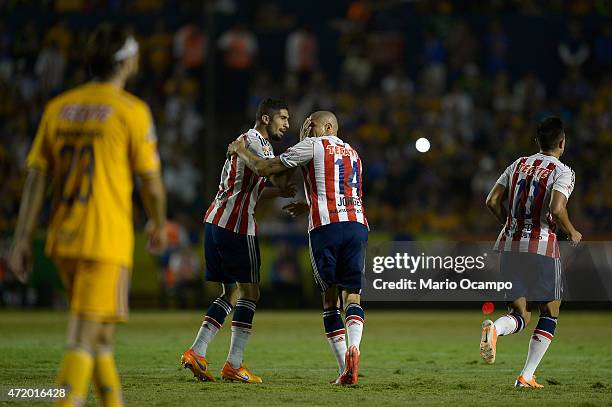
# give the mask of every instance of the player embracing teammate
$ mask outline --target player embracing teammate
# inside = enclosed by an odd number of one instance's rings
[[[544,386],[536,382],[534,373],[554,337],[561,302],[562,286],[560,254],[556,234],[557,226],[566,232],[572,244],[578,244],[582,238],[569,219],[566,205],[574,187],[574,171],[559,160],[565,149],[566,141],[563,123],[558,117],[548,117],[537,126],[536,141],[540,151],[530,156],[517,159],[506,169],[488,195],[486,205],[503,226],[494,248],[501,252],[501,273],[504,279],[512,282],[513,287],[506,295],[510,312],[495,321],[487,320],[483,322],[480,352],[485,362],[491,364],[495,362],[497,337],[519,333],[530,321],[531,314],[529,305],[538,304],[540,315],[537,325],[530,339],[526,363],[515,383],[515,387],[540,388]],[[501,205],[507,190],[508,208]]]
[[[285,208],[294,216],[309,211],[309,241],[311,261],[315,280],[322,293],[324,311],[323,318],[326,335],[339,367],[339,375],[332,383],[345,385],[356,383],[358,374],[359,350],[364,324],[364,312],[360,304],[361,281],[365,263],[365,253],[368,237],[368,226],[362,202],[362,164],[357,151],[338,137],[338,124],[334,113],[319,110],[306,119],[300,131],[300,142],[273,159],[263,159],[251,152],[243,139],[238,139],[229,146],[228,153],[238,155],[256,175],[265,177],[283,173],[292,168],[301,167],[307,203],[295,202]],[[346,318],[343,322],[338,304],[340,290]]]

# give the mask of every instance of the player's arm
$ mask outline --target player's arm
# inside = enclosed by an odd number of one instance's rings
[[[506,193],[506,187],[500,183],[496,183],[489,193],[486,199],[486,205],[489,210],[501,224],[505,224],[507,217],[507,212],[505,208],[502,204],[504,197]]]
[[[161,173],[156,173],[140,177],[142,186],[140,191],[142,200],[149,220],[145,229],[148,239],[148,250],[152,253],[157,254],[165,250],[166,242],[165,224],[166,222],[166,196]]]
[[[9,269],[13,272],[20,282],[25,283],[31,271],[32,261],[32,236],[37,223],[40,211],[43,203],[46,185],[46,173],[39,169],[31,167],[28,171],[23,192],[18,216],[13,245],[9,254],[8,263]]]
[[[165,250],[166,244],[166,234],[165,230],[166,216],[166,197],[161,170],[161,166],[157,149],[157,139],[150,110],[145,104],[141,104],[130,112],[128,123],[130,127],[131,143],[130,159],[134,173],[140,178],[141,182],[140,194],[147,214],[148,220],[145,230],[148,241],[148,249],[152,254],[157,254]]]
[[[292,217],[297,217],[308,212],[309,211],[309,207],[308,203],[304,200],[300,200],[302,201],[298,201],[292,202],[282,208],[285,211]]]
[[[26,159],[27,173],[16,226],[13,244],[8,255],[8,267],[22,283],[26,282],[31,271],[32,263],[32,239],[43,203],[47,181],[46,176],[49,168],[52,155],[50,145],[51,126],[54,110],[48,105],[45,110],[31,148]]]
[[[227,151],[228,155],[237,154],[254,173],[262,177],[269,177],[287,170],[287,167],[283,164],[278,156],[271,159],[262,159],[248,149],[243,138],[239,138],[230,144]]]
[[[570,240],[575,244],[579,243],[582,238],[581,233],[576,230],[569,218],[568,212],[566,207],[568,199],[573,191],[575,182],[575,176],[573,171],[568,167],[561,170],[559,173],[555,174],[555,178],[552,187],[551,201],[549,205],[549,211],[555,222],[567,233]]]
[[[274,186],[266,186],[261,195],[260,198],[265,199],[272,199],[280,197],[285,198],[290,198],[294,197],[297,192],[295,186],[291,184],[286,186],[285,188],[281,188]]]
[[[569,215],[566,206],[568,201],[565,195],[561,192],[557,190],[553,190],[549,209],[554,221],[558,225],[568,234],[570,241],[576,244],[580,242],[582,238],[582,234],[575,228],[569,218]]]

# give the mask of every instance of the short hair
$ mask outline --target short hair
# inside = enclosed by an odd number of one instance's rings
[[[271,117],[276,114],[282,109],[288,109],[288,104],[284,101],[277,98],[270,97],[261,101],[258,107],[256,114],[256,120],[261,121],[261,117],[264,115],[267,115]]]
[[[115,55],[124,45],[130,34],[128,30],[122,26],[116,24],[106,23],[101,23],[93,32],[88,39],[86,53],[86,61],[89,71],[92,76],[105,79],[113,75],[117,67],[118,63],[115,59]]]
[[[536,137],[542,150],[547,151],[553,150],[556,148],[563,137],[564,133],[564,125],[562,119],[558,117],[552,116],[544,119],[538,124],[536,132]]]

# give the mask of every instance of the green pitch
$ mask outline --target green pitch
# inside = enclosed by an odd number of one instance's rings
[[[201,322],[202,313],[186,312],[133,312],[130,322],[118,329],[116,351],[127,406],[314,405],[488,405],[584,405],[612,405],[612,312],[567,312],[561,314],[555,338],[538,371],[538,380],[547,386],[540,390],[513,389],[512,385],[524,362],[531,329],[499,340],[496,365],[484,365],[479,358],[478,347],[482,315],[478,312],[404,311],[366,311],[366,322],[361,350],[360,383],[349,389],[327,384],[336,374],[335,361],[322,332],[321,312],[316,311],[290,312],[258,312],[255,317],[254,328],[246,353],[246,363],[265,380],[263,385],[249,385],[234,383],[200,383],[178,365],[179,356],[190,345]],[[34,312],[0,312],[0,387],[51,387],[62,352],[66,317],[62,313]],[[209,348],[208,356],[216,373],[220,370],[229,346],[229,330],[226,325]],[[24,406],[36,403],[23,401],[15,405]]]

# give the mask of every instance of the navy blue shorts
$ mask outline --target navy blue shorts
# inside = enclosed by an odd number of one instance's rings
[[[206,280],[228,284],[239,282],[240,283],[258,283],[260,279],[260,272],[261,258],[258,240],[256,236],[243,235],[209,223],[205,223],[205,232],[204,245],[206,269]]]
[[[563,288],[562,280],[561,265],[560,259],[532,253],[514,252],[502,252],[500,262],[501,275],[504,281],[510,281],[513,287],[505,293],[507,301],[511,302],[521,297],[525,297],[528,301],[541,302],[549,302],[555,300],[561,300]]]
[[[365,264],[365,256],[368,237],[368,230],[363,224],[356,222],[337,222],[313,229],[309,234],[310,255],[315,281],[322,292],[326,291],[330,286],[335,285],[348,289],[361,289],[362,280]]]

